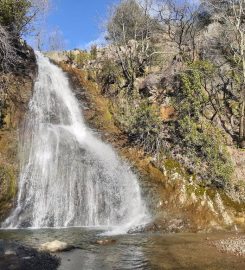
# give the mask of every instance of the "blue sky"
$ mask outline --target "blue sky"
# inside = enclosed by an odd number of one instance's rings
[[[114,3],[118,3],[120,0],[51,0],[52,4],[52,7],[46,22],[46,31],[49,33],[57,29],[62,33],[62,38],[64,39],[65,49],[72,49],[76,48],[87,49],[94,43],[100,44],[103,40],[103,27],[101,26],[105,20],[110,8]],[[200,0],[188,0],[195,3]],[[184,0],[176,0],[179,1],[186,1]]]
[[[58,27],[62,33],[65,40],[66,49],[72,49],[77,47],[84,48],[88,46],[90,42],[93,42],[94,40],[101,39],[101,34],[103,30],[100,26],[105,18],[109,8],[117,0],[52,0],[52,8],[50,13],[47,19],[47,27],[49,32]]]

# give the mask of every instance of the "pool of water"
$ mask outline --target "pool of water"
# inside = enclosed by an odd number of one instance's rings
[[[182,269],[198,269],[227,270],[232,269],[245,270],[245,259],[241,257],[237,257],[233,255],[219,252],[216,248],[211,245],[209,241],[221,239],[233,236],[232,234],[217,233],[215,234],[174,234],[154,233],[127,235],[112,236],[108,237],[101,235],[102,231],[89,228],[70,228],[68,229],[52,229],[30,230],[0,230],[0,239],[6,239],[15,240],[21,243],[37,248],[43,243],[57,239],[79,247],[80,248],[67,252],[63,252],[58,254],[61,260],[60,270],[106,270],[110,269],[114,270],[133,269]],[[95,242],[105,239],[113,239],[117,241],[107,245],[100,245]]]

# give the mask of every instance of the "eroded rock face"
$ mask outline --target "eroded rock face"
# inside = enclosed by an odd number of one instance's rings
[[[28,107],[29,101],[32,95],[32,91],[37,72],[36,58],[33,50],[23,42],[19,41],[16,41],[16,47],[18,51],[18,59],[15,65],[7,72],[0,72],[0,223],[6,217],[13,206],[14,200],[17,193],[17,184],[19,160],[18,159],[18,141],[19,137],[18,135],[22,127],[23,120]]]

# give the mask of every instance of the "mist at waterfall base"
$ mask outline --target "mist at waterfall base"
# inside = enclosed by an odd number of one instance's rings
[[[129,228],[148,222],[149,218],[146,207],[141,197],[139,185],[136,177],[125,162],[120,159],[111,147],[99,140],[85,124],[81,113],[82,109],[79,105],[71,90],[67,76],[60,69],[39,53],[36,53],[39,70],[38,78],[35,84],[33,96],[29,106],[29,110],[21,136],[20,149],[20,158],[21,162],[18,199],[16,208],[3,224],[3,228],[45,228],[52,227],[56,228],[67,227],[99,227],[112,228],[112,233],[118,234],[127,232]]]

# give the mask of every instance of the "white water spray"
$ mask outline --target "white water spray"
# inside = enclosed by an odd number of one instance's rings
[[[9,218],[4,222],[3,227],[14,228],[29,227],[33,228],[56,227],[85,226],[102,226],[122,228],[118,231],[125,231],[132,226],[144,223],[148,215],[144,204],[141,198],[137,177],[132,173],[128,165],[119,158],[110,146],[102,142],[94,136],[84,123],[78,103],[73,94],[66,76],[58,67],[50,63],[48,59],[37,52],[39,73],[22,136],[20,151],[21,169],[17,206]]]

